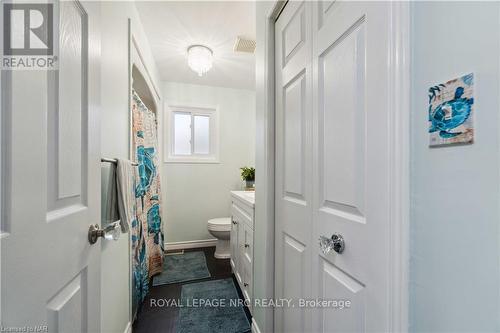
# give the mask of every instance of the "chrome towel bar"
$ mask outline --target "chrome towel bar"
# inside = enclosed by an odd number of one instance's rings
[[[101,162],[106,162],[110,163],[117,164],[117,160],[116,159],[106,158],[101,158]],[[132,162],[130,163],[134,166],[138,166],[138,163],[136,162]]]

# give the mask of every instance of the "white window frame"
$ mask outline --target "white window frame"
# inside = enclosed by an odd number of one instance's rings
[[[219,158],[219,127],[218,106],[197,106],[182,104],[172,104],[165,107],[166,113],[165,117],[166,129],[166,135],[163,135],[166,139],[165,145],[166,149],[165,154],[165,163],[220,163]],[[209,148],[210,154],[194,154],[194,142],[191,143],[191,155],[175,155],[174,150],[175,137],[174,124],[174,117],[175,113],[184,113],[191,114],[192,121],[191,125],[193,125],[193,120],[194,116],[209,116]],[[191,140],[194,140],[194,128],[192,126],[191,131]]]

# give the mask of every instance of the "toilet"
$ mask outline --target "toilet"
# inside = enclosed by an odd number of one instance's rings
[[[217,243],[215,252],[214,257],[218,259],[226,259],[230,258],[230,241],[231,221],[231,217],[225,217],[223,218],[217,218],[208,220],[208,230],[213,237],[217,238]]]

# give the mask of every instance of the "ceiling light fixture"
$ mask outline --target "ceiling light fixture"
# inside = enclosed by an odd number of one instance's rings
[[[192,45],[188,47],[187,52],[188,63],[189,67],[201,77],[202,75],[206,73],[212,68],[213,60],[213,53],[211,49],[203,45]]]

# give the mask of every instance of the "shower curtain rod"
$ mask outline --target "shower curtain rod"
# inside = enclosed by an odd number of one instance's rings
[[[117,160],[116,159],[106,158],[101,158],[101,162],[106,162],[110,163],[117,164]],[[130,163],[134,166],[138,166],[138,163],[136,162],[132,162]]]

